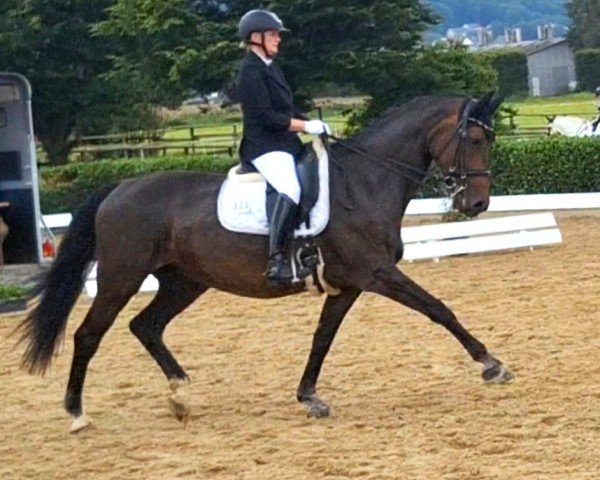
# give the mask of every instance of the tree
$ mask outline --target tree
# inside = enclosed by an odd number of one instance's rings
[[[566,5],[568,15],[571,20],[571,27],[567,35],[571,44],[574,49],[595,48],[600,48],[600,30],[597,25],[600,25],[600,1],[596,0],[570,0]]]
[[[351,120],[351,127],[362,125],[391,105],[416,96],[435,94],[452,94],[475,95],[484,93],[495,88],[497,84],[497,75],[489,58],[474,54],[461,47],[448,49],[438,48],[429,48],[421,50],[412,61],[402,63],[398,57],[395,62],[386,62],[388,67],[384,73],[384,67],[378,67],[374,63],[363,80],[368,82],[368,76],[372,76],[372,81],[377,83],[377,76],[381,83],[376,94],[372,96],[365,111],[357,112]],[[396,69],[389,69],[390,64]]]
[[[311,99],[323,83],[334,81],[341,85],[354,86],[365,94],[378,96],[392,84],[396,83],[394,75],[414,58],[424,30],[437,21],[437,17],[418,0],[387,1],[383,0],[297,0],[293,2],[278,0],[260,2],[249,0],[195,0],[194,6],[204,18],[230,25],[230,38],[235,40],[235,29],[240,18],[246,11],[255,8],[267,8],[277,13],[291,33],[284,35],[280,63],[295,94],[295,98],[302,110],[309,108]]]
[[[284,47],[283,64],[288,71],[300,94],[309,97],[314,93],[312,89],[316,82],[335,80],[339,83],[353,84],[361,91],[374,97],[380,96],[392,85],[396,85],[397,73],[414,59],[424,30],[437,21],[430,9],[417,0],[392,1],[378,0],[304,0],[291,2],[281,1],[271,1],[270,7],[280,14],[292,32]]]
[[[113,70],[111,76],[133,82],[137,87],[135,94],[139,103],[146,105],[178,105],[185,93],[191,89],[210,91],[222,87],[223,79],[231,76],[237,52],[235,39],[231,36],[231,25],[210,20],[202,16],[202,11],[185,0],[116,0],[108,10],[109,18],[98,25],[97,32],[119,44],[118,52],[113,57]]]
[[[0,5],[0,68],[24,74],[32,83],[35,130],[51,164],[67,163],[69,153],[80,135],[126,129],[148,128],[156,123],[155,106],[160,105],[177,105],[191,87],[216,88],[231,74],[232,60],[236,53],[235,43],[229,40],[230,25],[204,21],[186,0],[27,0],[3,0]]]
[[[106,57],[109,48],[107,44],[92,35],[91,25],[105,18],[105,10],[111,0],[30,0],[26,2],[19,0],[3,0],[0,6],[0,64],[3,70],[15,71],[26,76],[32,83],[34,124],[36,134],[48,156],[49,161],[54,164],[65,163],[73,144],[73,133],[86,122],[90,113],[88,106],[92,104],[98,91],[106,90],[107,84],[98,76],[111,66]]]
[[[251,0],[83,0],[3,0],[0,5],[0,66],[23,73],[31,80],[34,91],[34,115],[37,134],[52,164],[65,163],[77,135],[152,126],[157,105],[177,106],[189,89],[205,92],[217,89],[233,78],[241,53],[236,35],[237,22],[244,11],[261,6],[277,11],[292,32],[283,45],[282,65],[299,99],[311,99],[317,85],[334,80],[341,85],[352,85],[373,98],[367,116],[376,113],[387,105],[417,94],[482,87],[488,82],[470,82],[481,77],[476,62],[465,62],[454,54],[450,63],[435,54],[436,70],[427,64],[420,45],[423,32],[438,19],[420,0],[274,0],[261,3]],[[460,83],[450,87],[449,81]],[[459,78],[461,73],[470,78]]]

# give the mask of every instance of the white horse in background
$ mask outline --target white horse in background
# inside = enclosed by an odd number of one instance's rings
[[[596,136],[600,137],[600,126],[593,127],[596,121],[589,121],[581,118],[569,116],[557,116],[548,124],[549,134],[552,135],[561,135],[571,137],[587,137]]]

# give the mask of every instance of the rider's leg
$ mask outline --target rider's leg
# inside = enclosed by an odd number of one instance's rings
[[[268,279],[272,281],[284,283],[291,281],[293,277],[293,273],[289,258],[289,248],[293,231],[297,210],[297,205],[284,195],[278,194],[273,209],[269,226],[269,257],[266,274]]]
[[[286,283],[293,279],[293,272],[287,255],[297,213],[297,208],[300,198],[300,186],[296,175],[295,164],[293,156],[285,152],[277,151],[268,153],[254,160],[253,164],[266,179],[270,186],[277,191],[277,196],[272,208],[269,220],[269,261],[267,267],[267,278],[272,281]]]

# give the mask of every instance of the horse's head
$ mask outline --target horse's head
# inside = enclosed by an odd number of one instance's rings
[[[488,161],[491,147],[495,137],[492,125],[494,115],[504,98],[495,96],[493,91],[478,100],[470,100],[462,104],[458,111],[442,120],[432,132],[430,138],[430,154],[444,173],[446,186],[453,199],[453,207],[469,216],[474,216],[486,210],[489,206],[490,190],[490,176],[488,166]]]

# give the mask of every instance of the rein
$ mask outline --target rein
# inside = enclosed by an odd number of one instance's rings
[[[467,100],[462,110],[461,118],[455,130],[442,150],[442,155],[458,134],[459,140],[454,158],[454,164],[444,176],[443,181],[446,195],[452,198],[466,188],[467,177],[480,176],[490,177],[490,169],[466,169],[464,165],[465,161],[466,144],[468,140],[467,129],[470,122],[482,127],[488,137],[493,139],[494,133],[493,128],[478,119],[469,116],[477,100]],[[439,177],[431,172],[407,164],[399,163],[391,158],[375,156],[355,146],[348,141],[327,133],[325,137],[332,139],[345,148],[356,153],[385,168],[391,172],[414,183],[421,188],[425,187],[435,193],[440,193],[440,189],[428,184],[429,180],[433,178],[439,181]],[[328,144],[324,141],[330,160],[344,173],[343,166],[336,161],[330,153]]]
[[[330,134],[326,136],[332,139],[345,148],[364,157],[398,175],[399,176],[407,179],[421,187],[427,187],[433,189],[437,194],[437,189],[426,184],[427,180],[434,177],[431,173],[416,167],[405,164],[399,164],[393,160],[385,157],[380,157],[372,155],[361,149],[356,147],[351,143],[343,139]],[[416,175],[422,175],[426,177],[423,180],[406,171],[412,172]],[[405,169],[405,170],[398,168],[399,166]],[[335,164],[341,168],[341,165]]]

